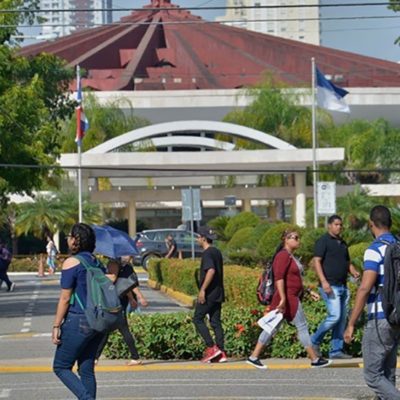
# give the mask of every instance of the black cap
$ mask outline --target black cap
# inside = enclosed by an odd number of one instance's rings
[[[201,236],[206,238],[210,240],[215,240],[217,237],[214,230],[206,226],[204,226],[199,228],[197,233]]]

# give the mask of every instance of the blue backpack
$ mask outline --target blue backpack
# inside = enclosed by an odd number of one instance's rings
[[[114,283],[109,279],[98,265],[91,265],[84,257],[77,255],[73,256],[79,260],[81,264],[86,270],[87,295],[86,300],[86,307],[84,307],[76,292],[72,295],[77,301],[87,318],[90,328],[98,332],[108,332],[114,329],[123,316],[122,306]]]

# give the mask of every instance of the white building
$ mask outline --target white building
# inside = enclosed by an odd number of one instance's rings
[[[228,25],[235,26],[258,32],[318,45],[320,44],[319,4],[319,0],[227,0],[227,7],[254,7],[252,8],[244,8],[228,9],[225,16],[217,18],[218,21],[224,22]],[[313,7],[303,7],[301,6],[313,5]]]
[[[79,30],[96,26],[112,22],[112,12],[107,10],[112,8],[112,0],[41,0],[40,4],[40,8],[44,10],[51,10],[40,15],[47,20],[43,24],[41,35],[48,37],[59,37],[67,35]],[[103,10],[101,11],[75,11],[80,9],[87,10]]]

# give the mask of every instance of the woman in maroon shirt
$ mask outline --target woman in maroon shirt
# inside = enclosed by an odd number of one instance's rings
[[[284,319],[296,326],[299,340],[305,348],[311,361],[311,367],[324,367],[330,364],[330,361],[318,357],[313,349],[309,333],[307,324],[300,300],[304,292],[302,280],[303,265],[293,256],[293,252],[300,246],[300,238],[298,232],[293,230],[287,230],[282,234],[281,243],[274,256],[272,266],[274,274],[274,278],[275,292],[269,310],[270,311],[276,310],[283,314]],[[268,368],[260,361],[259,357],[262,351],[282,325],[280,324],[271,332],[263,330],[260,335],[257,343],[253,352],[246,362],[251,365],[257,368],[263,369]],[[318,299],[319,295],[314,292],[310,292],[313,298]]]

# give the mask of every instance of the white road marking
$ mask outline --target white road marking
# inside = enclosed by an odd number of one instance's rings
[[[1,389],[0,394],[0,398],[8,398],[10,397],[11,389]]]

